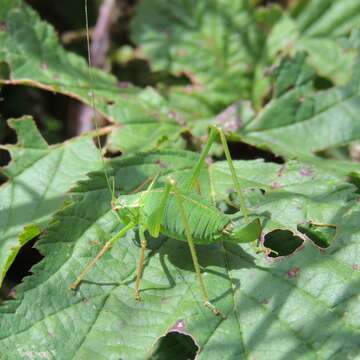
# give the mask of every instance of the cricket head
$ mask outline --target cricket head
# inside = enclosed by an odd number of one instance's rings
[[[114,211],[116,212],[121,220],[124,224],[131,222],[135,224],[139,224],[142,204],[140,193],[135,193],[137,194],[122,195],[117,198],[112,206]]]

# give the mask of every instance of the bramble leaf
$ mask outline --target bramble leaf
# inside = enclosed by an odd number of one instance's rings
[[[252,211],[264,216],[263,229],[263,235],[276,229],[285,229],[299,234],[298,227],[304,225],[313,223],[318,224],[330,224],[335,227],[340,223],[343,212],[339,211],[340,208],[346,209],[346,204],[354,199],[356,190],[355,186],[347,182],[347,174],[338,175],[332,171],[304,163],[293,161],[288,162],[283,165],[265,162],[259,160],[251,161],[235,161],[234,164],[239,181],[247,200],[248,208]],[[224,200],[234,204],[239,208],[238,199],[236,199],[230,171],[227,162],[217,162],[209,167],[208,171],[213,183],[212,187],[218,201]],[[210,191],[207,187],[206,180],[202,181],[202,188],[205,194]]]
[[[360,2],[351,0],[346,0],[339,2],[335,2],[331,0],[318,0],[314,1],[300,1],[292,7],[288,13],[284,13],[282,17],[278,20],[271,30],[267,40],[267,49],[271,58],[274,59],[279,52],[293,55],[299,51],[309,53],[308,61],[314,68],[318,75],[331,79],[334,84],[339,85],[345,85],[350,79],[350,70],[354,62],[357,50],[353,47],[347,47],[346,42],[346,38],[351,31],[359,24],[360,18],[359,14],[360,6]]]
[[[209,1],[188,1],[174,0],[165,2],[149,0],[142,2],[137,9],[132,28],[133,38],[150,62],[155,71],[164,70],[176,75],[186,74],[192,83],[191,89],[195,99],[202,98],[199,105],[211,104],[210,108],[218,111],[239,99],[251,99],[258,110],[260,108],[269,89],[268,69],[278,62],[279,56],[294,55],[297,51],[309,53],[308,61],[315,69],[317,74],[330,79],[337,85],[345,85],[350,78],[350,71],[356,55],[356,49],[348,45],[346,39],[353,27],[359,23],[360,2],[351,0],[346,0],[339,3],[329,0],[309,1],[299,1],[287,11],[278,5],[254,6],[248,1],[213,0]],[[189,85],[182,90],[189,93]]]
[[[94,104],[98,112],[116,125],[117,129],[112,136],[112,147],[125,152],[151,149],[166,138],[172,139],[177,138],[182,128],[173,118],[167,109],[159,110],[159,101],[165,102],[155,90],[143,90],[126,83],[118,83],[115,77],[100,70],[94,69],[89,70],[85,59],[73,53],[65,51],[60,44],[57,36],[52,26],[40,20],[39,15],[21,0],[15,0],[3,3],[0,15],[0,21],[2,25],[0,31],[0,64],[7,64],[10,71],[7,77],[0,77],[0,84],[34,86],[55,93],[60,93],[74,98],[91,106],[91,93],[94,93]],[[136,133],[136,140],[132,135]]]
[[[48,233],[39,241],[37,247],[45,256],[44,260],[33,268],[34,274],[18,287],[16,300],[9,301],[0,308],[1,317],[0,344],[8,360],[31,354],[34,358],[42,356],[78,359],[106,359],[110,358],[143,359],[151,354],[155,344],[164,334],[174,331],[190,335],[201,349],[199,359],[255,357],[259,359],[308,358],[330,358],[339,354],[344,358],[358,355],[360,326],[357,318],[360,277],[358,270],[359,204],[351,200],[337,203],[337,210],[344,213],[339,222],[336,238],[329,248],[321,251],[309,241],[292,256],[273,262],[252,251],[251,245],[240,246],[228,243],[198,247],[198,253],[211,299],[227,318],[216,317],[204,307],[186,243],[166,238],[150,239],[142,285],[142,303],[134,301],[134,280],[139,252],[137,232],[130,232],[115,245],[95,266],[75,293],[67,288],[89,261],[97,254],[103,243],[121,228],[118,218],[110,208],[111,197],[103,179],[95,174],[89,180],[80,184],[75,192],[74,203],[56,214]],[[317,175],[311,193],[308,178],[296,173],[295,169],[284,169],[284,186],[296,193],[296,189],[307,188],[309,198],[315,199],[327,189],[323,200],[330,199],[335,195],[329,186],[334,177]],[[155,162],[156,154],[152,153],[147,161],[146,156],[115,160],[113,173],[121,179],[124,172],[138,173],[141,184],[159,165]],[[292,198],[286,204],[274,202],[268,211],[272,214],[297,207]],[[175,167],[170,154],[159,154],[157,160]],[[260,179],[269,189],[279,166],[274,166],[274,175]],[[324,200],[322,213],[327,213],[328,202]],[[258,163],[248,164],[244,162],[243,166],[258,168]],[[186,160],[178,169],[190,165]]]
[[[254,9],[244,1],[182,1],[175,0],[166,2],[160,1],[144,1],[139,5],[133,24],[133,37],[150,60],[151,65],[154,70],[166,70],[176,75],[183,74],[187,75],[192,83],[194,92],[208,103],[220,109],[238,98],[248,98],[251,94],[251,90],[254,73],[253,65],[261,56],[261,48],[264,36],[255,23]]]
[[[348,85],[343,87],[334,87],[330,89],[316,92],[312,90],[311,78],[304,63],[305,57],[299,53],[293,60],[285,59],[278,70],[278,76],[293,80],[287,83],[288,91],[284,91],[284,85],[275,86],[279,93],[252,121],[248,123],[242,131],[244,141],[268,149],[276,153],[291,158],[305,159],[313,153],[332,147],[346,144],[360,138],[360,124],[357,117],[360,106],[360,74],[354,66],[354,77]],[[298,66],[289,66],[289,63],[294,63]]]
[[[263,360],[304,359],[357,359],[360,355],[360,250],[359,200],[360,168],[358,163],[322,158],[336,152],[347,158],[339,147],[359,138],[360,33],[355,29],[359,21],[360,1],[300,0],[287,2],[287,6],[247,0],[156,0],[140,2],[133,23],[133,38],[140,46],[136,49],[128,49],[121,63],[126,74],[132,66],[127,59],[143,59],[135,67],[137,80],[143,76],[144,54],[157,74],[151,72],[159,92],[152,88],[137,88],[99,70],[89,69],[85,59],[63,50],[52,27],[48,25],[22,0],[0,0],[0,85],[28,85],[68,96],[90,105],[93,92],[96,111],[112,124],[100,133],[108,135],[105,150],[126,153],[102,162],[89,134],[54,146],[47,145],[30,118],[11,120],[10,124],[17,132],[18,144],[5,146],[13,160],[3,171],[9,180],[0,187],[0,281],[22,245],[39,235],[36,246],[45,257],[0,306],[0,359],[124,359],[178,359],[192,356],[188,343],[198,346],[197,359],[257,359]],[[177,148],[199,149],[206,140],[209,124],[222,127],[230,140],[251,144],[257,148],[241,144],[249,158],[262,156],[261,148],[283,156],[284,164],[253,160],[236,160],[234,165],[249,214],[249,224],[239,209],[239,198],[227,162],[217,160],[223,154],[218,143],[212,147],[212,161],[207,161],[192,189],[186,187],[199,159],[198,153]],[[140,257],[140,236],[136,226],[108,250],[86,274],[76,292],[68,288],[109,240],[123,228],[122,213],[130,219],[149,225],[140,303],[134,300],[135,281]],[[164,203],[164,212],[158,210],[163,201],[163,185],[169,183],[169,176],[176,181],[194,241],[198,242],[197,251],[202,274],[212,302],[225,316],[216,316],[206,307],[186,242],[185,233],[179,201],[175,201],[173,188]],[[189,340],[184,353],[168,339],[172,333],[182,334]],[[149,197],[139,217],[137,201],[145,193]],[[121,207],[117,214],[112,208],[115,197]],[[231,151],[243,158],[243,154],[232,143]],[[244,243],[248,238],[258,238],[258,242]],[[158,214],[163,220],[158,228]]]
[[[88,171],[100,170],[101,164],[98,153],[90,137],[79,137],[60,145],[49,146],[42,137],[31,118],[27,117],[19,119],[11,119],[8,124],[18,133],[18,143],[14,145],[1,146],[10,152],[12,160],[8,166],[1,171],[10,179],[0,187],[0,285],[7,271],[21,247],[27,242],[39,234],[46,225],[51,215],[60,208],[67,197],[66,193],[78,181],[85,178]]]

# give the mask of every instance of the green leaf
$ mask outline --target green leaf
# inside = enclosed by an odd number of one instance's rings
[[[337,226],[341,221],[342,212],[339,212],[339,208],[345,208],[345,205],[355,197],[355,186],[347,182],[347,175],[339,175],[330,170],[294,161],[288,162],[282,165],[264,162],[260,160],[251,161],[234,161],[236,172],[241,186],[246,195],[249,209],[265,216],[263,233],[265,234],[277,228],[290,230],[297,233],[298,226],[309,223],[330,224]],[[230,171],[226,162],[218,162],[210,166],[209,170],[217,200],[229,200],[229,194],[235,194]],[[206,182],[202,181],[203,189],[206,194]]]
[[[346,37],[359,21],[360,2],[348,0],[338,3],[331,0],[301,1],[297,2],[297,7],[290,12],[275,4],[264,7],[254,7],[247,1],[212,0],[190,1],[173,0],[168,2],[147,0],[140,3],[135,16],[132,29],[133,37],[150,62],[154,71],[164,70],[176,75],[186,74],[193,85],[183,88],[183,92],[191,92],[195,99],[203,98],[203,102],[215,111],[219,111],[238,99],[251,99],[256,109],[260,109],[270,88],[269,80],[266,74],[271,67],[278,62],[279,55],[293,55],[299,51],[309,53],[308,61],[314,68],[317,74],[330,79],[337,85],[344,85],[350,78],[350,71],[356,55],[356,48],[346,45]]]
[[[86,178],[86,172],[100,169],[101,164],[97,150],[89,137],[76,138],[61,145],[49,146],[42,137],[31,118],[9,119],[9,124],[17,133],[19,143],[1,147],[8,150],[12,158],[11,163],[2,171],[10,179],[0,187],[0,284],[21,247],[27,242],[39,234],[48,221],[50,216],[61,206],[66,198],[66,193],[78,181]]]
[[[154,70],[166,70],[176,75],[183,74],[187,75],[192,82],[194,92],[199,96],[205,98],[207,103],[213,104],[220,109],[240,97],[250,98],[254,71],[253,65],[261,55],[261,47],[263,39],[263,35],[256,26],[252,7],[245,1],[177,1],[142,1],[137,9],[132,29],[134,39],[151,61],[151,65]]]
[[[91,93],[93,93],[96,110],[114,124],[117,131],[113,132],[111,144],[113,149],[125,152],[151,149],[166,138],[171,139],[177,138],[181,130],[181,126],[174,120],[167,109],[159,110],[159,102],[164,100],[153,90],[142,90],[128,84],[118,83],[115,77],[96,69],[89,70],[86,61],[78,55],[65,51],[61,46],[52,26],[40,20],[39,16],[27,5],[21,0],[5,1],[0,12],[0,21],[3,25],[0,31],[0,62],[8,65],[10,72],[9,77],[0,78],[0,84],[23,85],[33,86],[56,93],[60,93],[74,98],[92,106]],[[133,135],[136,134],[136,140]]]
[[[223,243],[197,247],[200,262],[211,299],[227,318],[216,317],[204,307],[186,243],[163,237],[156,241],[150,239],[142,285],[142,303],[134,301],[134,281],[139,251],[136,232],[130,232],[115,245],[95,266],[75,293],[68,289],[69,284],[76,278],[84,267],[99,251],[103,243],[118,231],[122,226],[110,206],[111,197],[102,176],[94,174],[89,180],[80,184],[75,191],[74,203],[57,213],[46,235],[38,242],[37,247],[45,256],[44,260],[33,268],[34,275],[28,278],[17,290],[16,300],[5,302],[0,308],[1,320],[0,345],[7,360],[30,356],[36,359],[46,356],[63,359],[107,359],[111,358],[144,359],[151,355],[158,339],[172,330],[191,336],[201,349],[198,359],[241,358],[255,357],[260,359],[356,357],[359,353],[360,325],[358,315],[359,308],[357,299],[360,289],[360,276],[358,270],[360,230],[358,221],[360,210],[358,201],[334,201],[334,207],[341,213],[336,240],[327,250],[321,251],[309,241],[298,252],[274,262],[252,251],[250,245]],[[336,177],[314,173],[315,181],[311,184],[309,175],[296,174],[295,167],[293,172],[285,168],[280,177],[284,186],[298,196],[285,203],[273,202],[270,213],[290,212],[298,206],[295,200],[306,196],[323,204],[322,213],[327,213],[328,200],[337,197]],[[169,152],[116,160],[113,165],[117,185],[124,174],[137,174],[140,184],[159,169],[159,159],[164,170],[169,163],[174,170],[187,169],[190,164],[183,151],[177,153],[183,164],[176,168],[176,156],[171,157]],[[272,176],[279,175],[280,165],[264,163],[261,181],[270,189]],[[259,168],[259,162],[241,162],[254,170]],[[273,174],[266,178],[266,167],[274,169]],[[266,206],[268,202],[259,200],[259,206]],[[253,195],[250,200],[262,199]],[[250,171],[242,177],[252,176]]]
[[[164,98],[151,88],[143,90],[124,84],[98,70],[89,70],[83,59],[62,49],[52,27],[47,25],[21,0],[3,0],[0,9],[0,84],[29,85],[64,94],[89,104],[93,87],[96,110],[113,123],[107,145],[110,150],[136,153],[105,161],[106,175],[90,136],[81,137],[50,147],[41,136],[31,119],[10,120],[18,135],[18,144],[6,147],[13,160],[4,171],[9,180],[0,189],[0,276],[8,267],[22,245],[41,234],[36,246],[45,258],[32,269],[33,274],[17,287],[14,298],[0,305],[0,357],[6,359],[168,359],[192,356],[181,352],[180,341],[174,348],[165,341],[170,333],[183,334],[189,341],[182,344],[186,350],[192,341],[199,349],[196,359],[357,359],[360,355],[360,255],[359,251],[360,229],[359,167],[356,163],[321,159],[315,153],[359,139],[358,113],[360,74],[356,63],[350,84],[346,81],[359,44],[360,34],[347,35],[359,18],[357,1],[297,0],[285,10],[276,5],[255,7],[260,1],[198,0],[143,1],[137,10],[135,36],[157,69],[187,75],[193,85],[189,87],[162,87]],[[216,316],[206,307],[186,242],[185,231],[178,205],[171,190],[166,204],[158,239],[146,234],[148,242],[141,291],[142,303],[134,300],[135,277],[139,267],[140,237],[136,226],[102,255],[74,293],[69,287],[107,242],[123,229],[121,209],[117,214],[112,208],[114,198],[130,200],[128,216],[140,221],[134,204],[152,183],[143,209],[150,218],[151,233],[157,235],[156,218],[163,196],[162,184],[170,175],[178,184],[191,231],[196,242],[198,257],[210,300],[225,316]],[[202,170],[192,193],[182,190],[199,159],[199,154],[174,149],[188,141],[194,147],[203,140],[209,124],[215,124],[230,132],[229,137],[296,159],[279,165],[258,160],[234,162],[252,222],[245,225],[227,162],[216,161]],[[328,82],[318,74],[342,85],[323,91],[314,91]],[[278,62],[278,50],[292,56],[264,72],[266,67]],[[270,94],[270,72],[275,71],[271,101],[262,109]],[[172,150],[143,151],[169,145]],[[259,238],[259,244],[247,243],[249,239]],[[108,180],[114,183],[113,195]]]
[[[308,61],[316,70],[317,74],[330,79],[337,85],[344,85],[350,80],[350,70],[353,64],[355,58],[356,52],[354,48],[345,48],[343,39],[349,34],[351,30],[359,24],[360,18],[359,12],[360,8],[360,4],[358,1],[346,0],[339,2],[328,0],[323,0],[307,1],[301,0],[293,10],[289,14],[285,13],[279,20],[272,29],[267,39],[267,48],[270,58],[274,59],[280,50],[283,54],[293,54],[298,51],[304,51],[309,54]]]
[[[155,90],[148,88],[138,94],[136,102],[127,101],[122,103],[123,109],[118,108],[116,118],[121,119],[121,126],[115,129],[111,133],[108,140],[109,148],[114,151],[119,150],[130,152],[144,151],[154,149],[154,147],[161,147],[162,143],[168,145],[170,141],[176,139],[180,134],[183,124],[177,121],[164,98],[159,95]]]
[[[287,77],[292,80],[288,84],[288,91],[284,92],[284,85],[277,85],[279,97],[273,99],[242,131],[243,139],[247,142],[267,149],[290,158],[305,158],[312,153],[336,146],[345,144],[360,138],[360,124],[357,118],[357,114],[360,109],[360,99],[359,74],[354,67],[354,77],[348,85],[343,87],[335,87],[328,90],[315,92],[311,90],[311,84],[308,71],[304,62],[305,58],[301,53],[293,60],[285,59],[278,70],[278,77]],[[293,62],[297,65],[290,66],[288,62]],[[300,67],[302,61],[305,69]]]

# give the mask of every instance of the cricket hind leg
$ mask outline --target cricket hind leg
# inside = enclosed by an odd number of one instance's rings
[[[207,289],[201,273],[201,269],[199,263],[190,228],[188,221],[183,203],[181,197],[180,192],[177,187],[174,179],[170,178],[169,177],[168,181],[171,186],[172,190],[174,191],[177,204],[178,204],[180,216],[185,230],[186,237],[192,258],[196,274],[200,287],[202,294],[203,300],[203,304],[212,311],[213,314],[225,318],[225,316],[210,302]]]
[[[140,257],[138,266],[137,271],[135,286],[135,298],[136,302],[141,300],[140,289],[140,285],[144,269],[145,253],[147,246],[147,241],[145,237],[144,230],[144,228],[140,228],[139,231],[140,243],[141,241]]]
[[[206,160],[212,145],[216,140],[219,137],[223,147],[225,155],[230,171],[235,190],[239,198],[240,204],[240,209],[244,217],[245,222],[248,223],[248,210],[246,206],[245,200],[235,169],[230,153],[227,142],[226,138],[222,129],[216,126],[211,126],[209,135],[208,140],[202,152],[188,183],[187,182],[186,190],[191,190],[195,186],[197,182]],[[212,198],[214,198],[214,194],[212,194]]]
[[[232,159],[230,153],[226,139],[226,138],[222,129],[218,127],[215,128],[219,135],[220,139],[221,142],[224,149],[225,156],[230,170],[232,179],[235,189],[236,192],[239,198],[240,205],[240,209],[244,217],[245,222],[247,223],[249,222],[248,215],[248,210],[246,206],[245,199],[238,179]]]

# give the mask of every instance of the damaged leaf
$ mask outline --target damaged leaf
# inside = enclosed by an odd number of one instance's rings
[[[9,120],[9,125],[17,132],[18,143],[14,145],[1,146],[9,152],[13,161],[1,171],[8,177],[8,181],[1,185],[0,190],[0,285],[7,271],[14,260],[20,248],[30,240],[38,235],[48,222],[51,215],[60,208],[67,196],[66,194],[77,181],[84,179],[89,171],[100,170],[101,164],[98,153],[90,137],[79,137],[60,145],[50,146],[46,143],[37,129],[33,120],[28,117]]]
[[[276,219],[280,219],[280,212],[291,211],[296,199],[309,198],[318,203],[320,213],[328,216],[343,212],[338,222],[339,229],[335,241],[323,252],[308,240],[299,251],[278,261],[269,261],[264,254],[254,252],[252,246],[223,243],[197,247],[200,262],[211,299],[226,317],[217,317],[204,307],[186,243],[162,237],[157,240],[149,239],[140,303],[134,300],[134,283],[139,254],[137,233],[131,231],[104,256],[87,276],[76,293],[67,288],[88,262],[97,254],[103,243],[116,233],[122,226],[111,208],[111,198],[103,178],[96,174],[73,190],[76,202],[57,213],[47,234],[38,242],[37,247],[45,256],[44,260],[33,268],[34,275],[28,278],[17,290],[16,300],[5,303],[0,309],[1,319],[0,344],[8,359],[16,359],[28,352],[38,353],[48,351],[55,357],[79,359],[88,358],[106,359],[120,356],[125,359],[143,359],[154,352],[156,342],[168,332],[177,331],[191,336],[199,347],[198,359],[255,357],[261,359],[302,358],[300,356],[329,358],[339,353],[344,357],[358,355],[360,326],[356,316],[358,309],[356,297],[360,289],[359,272],[354,269],[359,256],[357,247],[360,231],[357,219],[360,211],[358,202],[338,200],[336,177],[329,175],[318,175],[317,169],[304,169],[297,165],[289,169],[281,169],[281,165],[263,164],[274,168],[273,175],[260,179],[266,186],[266,193],[253,198]],[[161,167],[165,171],[186,170],[192,163],[191,153],[166,153],[114,160],[112,174],[116,174],[117,191],[132,190],[121,182],[123,172],[131,171],[140,184]],[[278,190],[271,191],[272,177],[280,175],[283,186],[283,205],[275,196]],[[327,211],[327,207],[332,198],[338,209]],[[249,164],[244,162],[236,164],[239,170]],[[311,172],[314,182],[312,189],[308,180]],[[241,175],[247,177],[253,175],[250,171]],[[259,168],[258,163],[253,162],[253,169]],[[268,206],[269,196],[274,206]],[[174,161],[177,155],[183,161]]]

